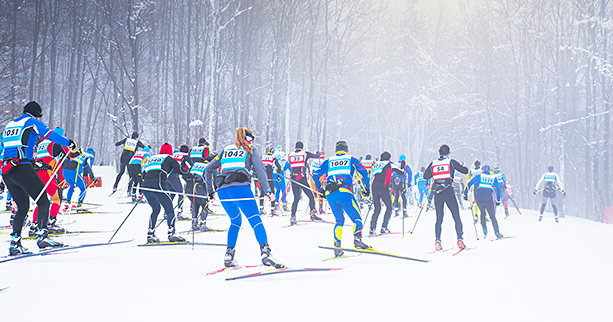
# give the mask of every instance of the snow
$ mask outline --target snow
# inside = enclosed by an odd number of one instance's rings
[[[563,218],[557,225],[548,211],[540,224],[535,210],[522,209],[522,216],[510,207],[511,216],[505,220],[503,210],[498,207],[501,232],[514,238],[497,241],[477,240],[469,212],[463,210],[464,238],[468,246],[477,248],[452,257],[450,252],[433,254],[434,211],[422,214],[414,233],[363,239],[378,250],[431,260],[428,264],[365,254],[361,256],[329,261],[321,260],[333,256],[331,251],[319,249],[318,245],[332,245],[332,224],[314,223],[288,228],[289,216],[263,217],[274,256],[290,267],[344,267],[342,271],[282,274],[237,281],[224,281],[226,277],[248,273],[262,268],[229,271],[210,276],[204,274],[222,267],[225,247],[184,245],[152,247],[136,247],[145,242],[150,207],[145,203],[137,206],[113,241],[135,240],[126,244],[81,249],[60,254],[27,258],[0,264],[0,290],[0,308],[3,321],[42,318],[46,321],[176,321],[197,319],[211,321],[251,321],[278,320],[301,321],[374,321],[390,320],[439,321],[610,321],[611,289],[613,285],[610,269],[612,262],[613,226],[572,217]],[[123,190],[108,198],[115,173],[111,167],[100,167],[94,172],[103,176],[103,188],[91,188],[85,201],[105,204],[101,209],[122,213],[65,215],[59,219],[77,221],[64,227],[70,230],[116,230],[133,205],[117,203],[128,201]],[[240,264],[255,265],[260,263],[258,246],[247,220],[243,220],[236,255]],[[57,239],[73,245],[108,241],[113,232],[59,237]],[[446,212],[443,228],[443,247],[450,248],[456,243],[452,217]],[[226,232],[196,234],[195,241],[225,244]],[[229,222],[226,216],[212,216],[208,226],[225,230]],[[352,247],[351,226],[345,225],[343,246]],[[402,231],[402,219],[393,216],[389,227],[393,231]],[[307,201],[303,198],[299,206],[298,219],[306,220]],[[0,230],[0,242],[8,253],[8,230]],[[414,226],[416,207],[408,210],[414,216],[405,221],[405,232]],[[166,223],[157,229],[157,236],[165,240]],[[178,222],[178,231],[188,230],[190,222]],[[0,214],[0,225],[8,224],[9,214]],[[34,240],[25,240],[23,246],[36,250]],[[46,309],[29,311],[42,304]],[[324,219],[333,221],[333,215],[327,214]],[[221,212],[220,206],[213,206],[214,212]],[[126,175],[119,187],[125,186]]]

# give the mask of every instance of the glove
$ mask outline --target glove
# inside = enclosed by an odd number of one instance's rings
[[[370,189],[367,188],[367,189],[362,190],[362,193],[364,197],[369,197],[370,193]]]
[[[72,152],[73,150],[73,152],[77,150],[77,146],[76,142],[72,141],[74,140],[69,139],[69,143],[68,147]]]
[[[463,199],[467,201],[468,199],[468,198],[467,194],[464,194],[463,197]]]
[[[273,192],[270,189],[265,191],[265,196],[269,198],[270,200],[274,200],[275,196]]]
[[[208,196],[209,200],[214,200],[215,193],[213,192],[209,193]]]
[[[93,180],[94,183],[97,183],[99,180],[98,176],[97,178],[96,176]]]
[[[533,193],[535,195],[537,195],[537,190],[534,190]]]
[[[478,215],[474,214],[476,215],[473,215],[473,218],[474,224],[478,223]]]
[[[325,189],[321,189],[320,191],[319,189],[320,197],[325,199],[326,198],[326,194],[324,193],[326,193]]]
[[[277,182],[281,182],[281,176],[279,175],[277,175],[277,179],[276,180]]]
[[[496,206],[499,206],[500,205],[500,201],[496,201]]]

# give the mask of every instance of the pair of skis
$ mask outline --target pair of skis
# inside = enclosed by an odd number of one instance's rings
[[[131,240],[121,241],[109,243],[97,243],[77,245],[72,246],[66,245],[62,247],[53,248],[49,249],[44,249],[37,252],[26,253],[24,254],[12,255],[0,257],[0,263],[2,263],[30,257],[42,256],[59,252],[74,250],[78,250],[84,248],[112,245],[127,243],[133,241]]]

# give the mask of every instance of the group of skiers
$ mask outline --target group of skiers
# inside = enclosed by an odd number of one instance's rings
[[[290,226],[295,225],[298,204],[303,192],[308,198],[310,220],[319,221],[326,202],[335,217],[333,233],[336,256],[342,256],[341,237],[346,214],[353,222],[354,247],[364,249],[371,248],[362,241],[363,222],[360,206],[364,202],[374,205],[369,232],[374,236],[383,204],[386,208],[379,233],[390,233],[388,226],[393,209],[407,218],[407,203],[423,205],[433,199],[436,214],[435,233],[435,250],[441,250],[441,231],[444,205],[448,207],[455,222],[458,248],[464,249],[463,228],[459,213],[458,196],[463,195],[466,200],[472,187],[471,202],[474,209],[480,209],[483,234],[488,235],[486,215],[491,222],[497,239],[502,237],[495,214],[495,206],[503,202],[508,216],[504,191],[506,179],[499,169],[475,162],[475,168],[470,170],[462,163],[450,158],[450,148],[445,144],[439,148],[439,157],[414,175],[406,162],[406,156],[402,155],[393,163],[391,153],[385,151],[375,160],[368,154],[363,160],[350,155],[347,143],[343,141],[336,142],[334,155],[326,159],[322,152],[305,152],[303,142],[296,142],[294,151],[284,154],[280,146],[267,148],[263,156],[254,145],[255,136],[249,128],[238,128],[235,140],[216,155],[210,151],[208,142],[202,137],[196,146],[181,145],[177,151],[165,142],[156,154],[140,140],[137,132],[114,144],[123,148],[120,158],[120,170],[113,186],[114,193],[126,168],[130,177],[127,191],[135,203],[145,198],[152,210],[147,231],[147,243],[160,242],[155,233],[159,213],[164,208],[169,242],[185,242],[184,238],[177,234],[175,208],[181,213],[183,201],[188,198],[191,202],[192,230],[209,230],[206,224],[210,200],[218,197],[230,219],[224,263],[226,267],[234,266],[235,245],[244,214],[253,229],[260,247],[263,265],[283,267],[282,263],[272,256],[261,214],[265,214],[264,199],[269,198],[272,215],[287,209],[286,198],[290,188],[294,196],[290,218]],[[42,109],[35,101],[24,106],[24,114],[8,124],[2,134],[3,154],[2,174],[7,187],[16,205],[9,251],[11,255],[28,252],[21,244],[21,232],[32,196],[37,205],[32,226],[38,238],[37,245],[41,248],[63,246],[48,237],[50,227],[54,226],[60,206],[56,176],[60,167],[62,176],[69,187],[67,198],[69,205],[76,185],[81,191],[75,206],[81,206],[87,189],[82,174],[87,173],[94,178],[91,167],[95,153],[91,148],[83,152],[74,141],[66,138],[61,127],[51,130],[40,121]],[[557,187],[564,194],[561,178],[550,168],[536,185],[535,194],[544,181],[543,198],[540,220],[548,199],[554,199]],[[251,189],[252,179],[256,179],[260,197]],[[553,204],[556,222],[558,217],[556,208]],[[177,195],[177,206],[172,204]]]

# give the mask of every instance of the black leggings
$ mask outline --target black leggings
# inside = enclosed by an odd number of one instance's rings
[[[483,230],[485,231],[487,230],[486,215],[486,211],[490,219],[495,232],[498,233],[499,231],[499,226],[496,218],[495,211],[496,207],[493,201],[475,201],[481,213],[480,219]]]
[[[451,213],[455,223],[456,234],[458,239],[461,239],[463,235],[463,228],[462,223],[460,218],[458,205],[453,188],[449,186],[439,193],[434,195],[434,201],[436,213],[435,235],[437,240],[440,240],[442,228],[442,224],[444,211],[443,207],[446,204]],[[431,193],[435,193],[434,191]]]
[[[141,165],[139,164],[129,164],[127,167],[128,171],[128,175],[129,173],[131,179],[129,183],[129,192],[131,188],[132,194],[136,194],[137,186],[138,188],[141,184],[142,178],[141,169]]]
[[[264,200],[265,192],[264,190],[260,188],[260,207],[262,208],[264,205]],[[275,193],[275,185],[273,180],[269,178],[268,183],[272,193]],[[274,210],[276,203],[275,204],[275,199],[272,199],[271,202],[271,209],[273,209]]]
[[[165,183],[161,184],[157,182],[144,182],[141,187],[145,188],[159,190],[163,190],[163,192],[157,191],[143,190],[144,195],[152,209],[152,212],[150,217],[149,226],[150,229],[155,229],[158,215],[162,207],[163,207],[167,216],[167,224],[169,228],[174,227],[175,222],[175,218],[173,204],[168,192],[167,191],[168,189]]]
[[[392,203],[389,189],[385,187],[373,187],[372,196],[373,197],[374,209],[370,224],[370,229],[372,230],[376,229],[377,220],[379,215],[381,211],[381,200],[385,204],[386,210],[382,224],[382,228],[387,228],[391,215],[392,209],[391,205]]]
[[[203,182],[192,179],[186,182],[185,191],[186,193],[196,195],[203,196],[201,197],[196,197],[190,196],[192,216],[192,220],[197,218],[201,207],[202,209],[202,213],[200,219],[204,221],[208,215],[208,209],[207,207],[208,199],[205,186]]]
[[[398,185],[392,184],[392,192],[394,196],[394,206],[395,208],[399,208],[399,202],[401,198],[402,200],[402,205],[404,210],[406,210],[407,202],[405,191],[405,185],[403,184]]]
[[[315,202],[313,194],[309,187],[309,183],[307,182],[306,177],[302,176],[299,180],[295,180],[299,183],[296,183],[292,178],[292,190],[294,197],[293,201],[292,206],[291,216],[295,216],[297,211],[298,203],[301,197],[301,191],[303,191],[309,199],[309,206],[311,211],[315,210]],[[300,183],[301,185],[297,184]]]
[[[29,198],[36,199],[43,190],[45,184],[35,172],[31,163],[22,163],[15,167],[8,173],[3,176],[5,184],[18,208],[13,223],[13,235],[21,236],[21,233],[25,219],[29,210],[30,200]],[[37,220],[40,228],[47,228],[49,216],[49,211],[50,203],[46,193],[42,193],[37,202],[38,209],[37,216]]]

